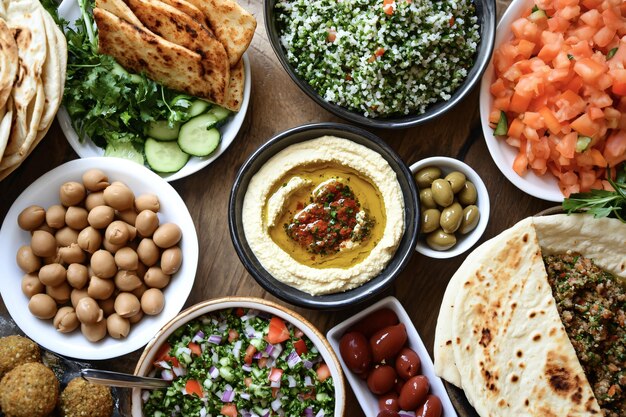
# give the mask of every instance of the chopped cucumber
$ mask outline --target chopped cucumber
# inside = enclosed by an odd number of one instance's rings
[[[125,142],[127,143],[108,144],[105,150],[104,155],[108,157],[116,157],[131,160],[139,164],[144,165],[144,158],[141,152],[135,149],[131,142]]]
[[[181,126],[178,140],[178,144],[183,151],[191,155],[198,156],[207,156],[216,149],[219,144],[221,137],[220,132],[214,128],[217,122],[217,118],[211,114],[205,114],[196,117],[190,120]]]
[[[217,118],[218,123],[223,121],[230,116],[231,113],[230,110],[224,108],[216,105],[207,113],[213,115]]]
[[[592,138],[585,136],[579,136],[576,145],[575,150],[577,153],[581,153],[585,151],[588,147],[592,140]]]
[[[528,18],[528,20],[532,21],[532,22],[536,23],[542,20],[547,20],[548,16],[544,10],[538,9],[539,10],[534,10]]]
[[[172,141],[163,142],[150,138],[148,138],[145,143],[145,152],[147,161],[149,165],[154,171],[167,173],[170,172],[175,172],[181,169],[187,162],[189,158],[189,155],[182,151],[176,142]]]
[[[189,112],[188,113],[190,118],[196,117],[197,116],[203,113],[205,113],[210,106],[210,103],[207,102],[203,100],[197,99],[199,100],[194,100],[191,104],[189,108]]]
[[[180,123],[175,123],[172,128],[169,126],[168,121],[164,120],[157,120],[149,123],[146,129],[146,134],[151,137],[158,140],[166,141],[175,140],[178,138],[180,127]]]
[[[494,131],[494,135],[497,136],[502,136],[507,134],[508,130],[508,123],[505,111],[501,111],[499,120],[495,130]]]

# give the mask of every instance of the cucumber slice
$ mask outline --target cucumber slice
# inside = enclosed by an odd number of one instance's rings
[[[220,132],[214,128],[217,122],[216,116],[210,114],[206,114],[195,117],[181,126],[180,132],[178,140],[178,144],[183,151],[194,156],[207,156],[216,149],[219,144],[221,137]]]
[[[149,123],[146,129],[146,135],[158,140],[166,141],[175,140],[178,138],[180,127],[180,123],[175,123],[171,128],[166,120],[157,120]]]
[[[108,157],[115,157],[127,159],[135,162],[139,164],[144,165],[144,158],[141,152],[136,150],[132,143],[126,142],[127,143],[109,144],[107,146],[104,155]]]
[[[175,172],[181,169],[187,162],[189,158],[189,155],[182,151],[176,142],[172,141],[158,141],[149,137],[145,143],[145,152],[147,161],[149,165],[154,171],[166,173],[171,172]]]
[[[220,106],[215,105],[208,113],[209,114],[214,115],[217,119],[218,123],[223,121],[231,115],[231,111]]]
[[[191,104],[189,108],[189,113],[188,113],[190,117],[191,118],[195,117],[203,113],[205,113],[210,106],[210,103],[207,102],[203,100],[194,100]]]

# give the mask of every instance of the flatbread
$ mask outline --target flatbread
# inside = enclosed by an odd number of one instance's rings
[[[231,67],[235,66],[240,60],[253,38],[256,27],[256,20],[253,15],[248,12],[232,0],[188,0],[204,13],[208,20],[211,28],[216,37],[224,46],[228,55],[229,62]]]
[[[204,28],[208,31],[213,35],[213,33],[210,27],[208,20],[201,10],[192,4],[185,0],[161,0],[162,2],[167,4],[185,13],[204,26]]]
[[[166,40],[146,30],[131,24],[109,12],[96,7],[93,12],[98,27],[99,47],[99,52],[113,56],[123,67],[138,72],[144,72],[152,79],[174,90],[185,91],[192,95],[214,102],[223,102],[226,84],[220,79],[214,79],[211,74],[206,74],[200,54]]]
[[[226,90],[230,76],[230,68],[227,55],[223,45],[197,21],[187,14],[159,0],[126,0],[129,7],[146,28],[167,41],[174,43],[199,54],[202,58],[202,64],[211,84],[222,91],[222,98]]]
[[[18,51],[15,39],[5,21],[0,19],[0,51],[3,53],[0,53],[0,108],[4,108],[11,93],[18,69]]]
[[[105,10],[122,19],[129,23],[141,28],[147,30],[143,24],[139,19],[132,11],[126,3],[122,0],[95,0],[95,7]]]
[[[0,122],[0,162],[1,164],[3,154],[4,154],[10,135],[13,118],[13,108],[12,97],[9,96],[8,100],[4,108],[4,114]]]
[[[37,130],[41,131],[46,130],[51,124],[60,105],[63,94],[64,78],[61,78],[62,50],[59,45],[59,39],[55,31],[60,31],[52,18],[47,12],[43,14],[48,48],[48,52],[46,60],[43,67],[42,79],[45,96],[45,107]]]
[[[47,52],[47,44],[43,20],[43,9],[38,2],[31,0],[13,0],[8,4],[7,13],[7,24],[12,31],[18,47],[18,66],[17,77],[12,93],[16,115],[14,125],[14,129],[7,147],[6,153],[10,154],[18,152],[23,155],[29,148],[36,133],[30,133],[30,127],[39,123],[43,109],[43,105],[35,105],[31,103],[37,96],[42,83],[41,76]]]
[[[595,219],[587,215],[557,215],[526,219],[482,245],[469,256],[452,278],[444,296],[438,320],[435,339],[435,370],[438,375],[462,388],[470,402],[481,416],[600,416],[600,409],[559,317],[541,254],[562,253],[571,250],[591,258],[603,268],[621,277],[626,273],[626,225],[614,219]]]
[[[240,110],[244,95],[245,79],[245,72],[243,58],[234,67],[230,69],[230,78],[224,101],[221,105],[226,108],[237,113]]]
[[[33,144],[23,159],[26,159],[33,151],[45,136],[48,130],[38,132]],[[22,164],[18,163],[14,165],[5,169],[0,169],[0,181],[1,181],[18,168]]]

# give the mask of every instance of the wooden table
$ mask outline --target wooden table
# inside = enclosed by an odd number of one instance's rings
[[[227,208],[230,189],[238,170],[248,155],[275,134],[298,125],[326,121],[344,122],[317,105],[294,84],[280,65],[268,41],[263,20],[263,3],[259,0],[240,0],[241,4],[257,17],[258,25],[255,37],[248,52],[252,68],[252,94],[247,116],[238,136],[230,147],[220,158],[200,172],[172,183],[186,203],[195,223],[199,239],[200,257],[195,284],[185,306],[190,306],[203,300],[232,295],[260,297],[280,302],[261,288],[241,264],[232,245],[227,224]],[[554,205],[528,196],[511,184],[500,172],[489,155],[479,124],[478,87],[451,112],[432,122],[410,129],[394,131],[386,130],[374,131],[395,149],[408,165],[423,158],[439,155],[459,158],[472,166],[483,179],[490,194],[491,210],[490,222],[480,242],[494,236],[523,218]],[[468,253],[449,260],[430,259],[416,252],[408,265],[388,291],[379,298],[394,294],[406,308],[431,355],[439,306],[448,281]],[[4,219],[12,203],[24,189],[40,176],[59,165],[76,157],[56,121],[47,136],[22,166],[0,184],[0,220]],[[358,311],[358,307],[336,312],[322,312],[294,308],[323,332]],[[140,353],[138,351],[121,358],[94,363],[95,367],[132,372]],[[349,388],[346,416],[363,416],[362,411]],[[498,0],[499,17],[511,1]],[[8,317],[4,303],[0,301],[0,315]]]

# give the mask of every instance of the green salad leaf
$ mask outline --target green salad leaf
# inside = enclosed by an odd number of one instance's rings
[[[626,223],[626,164],[622,164],[621,168],[617,172],[615,180],[611,179],[611,169],[607,168],[608,176],[608,181],[614,189],[614,191],[602,190],[592,190],[589,192],[573,194],[564,200],[562,206],[565,211],[569,214],[577,212],[584,212],[592,215],[597,218],[604,217],[614,217]]]
[[[188,111],[194,98],[169,89],[148,78],[143,74],[134,74],[127,71],[110,56],[98,53],[97,27],[93,18],[94,0],[78,0],[83,18],[74,23],[75,27],[66,26],[65,30],[68,46],[68,57],[67,76],[64,95],[64,104],[82,142],[87,136],[97,145],[103,148],[110,144],[132,143],[136,149],[142,150],[145,138],[144,131],[149,122],[157,120],[167,120],[171,127],[174,123],[187,121],[190,117]]]

